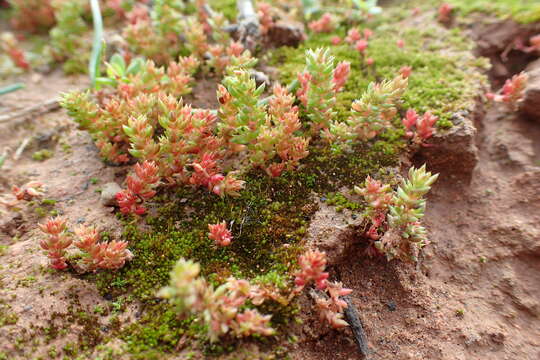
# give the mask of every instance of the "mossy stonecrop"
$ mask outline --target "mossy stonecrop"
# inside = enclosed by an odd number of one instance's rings
[[[50,30],[49,34],[51,39],[51,51],[53,58],[57,61],[64,63],[63,68],[66,73],[83,73],[87,71],[87,66],[89,59],[91,46],[89,41],[85,37],[89,28],[84,19],[86,2],[85,0],[61,1],[52,1],[54,9],[56,21],[56,26]]]
[[[424,216],[426,204],[424,197],[429,191],[432,184],[438,179],[438,174],[433,175],[426,171],[425,165],[417,169],[413,167],[409,168],[408,178],[403,180],[396,190],[391,193],[388,185],[382,185],[379,181],[367,178],[364,188],[355,187],[355,191],[359,194],[364,196],[368,202],[369,208],[368,213],[371,218],[372,225],[367,234],[374,241],[373,245],[378,251],[386,256],[389,261],[395,258],[408,262],[417,262],[419,251],[429,242],[427,238],[427,230],[421,225],[421,220]],[[384,233],[381,238],[380,232]]]
[[[46,31],[52,27],[55,23],[55,11],[52,0],[10,0],[9,3],[12,8],[11,19],[11,23],[14,28],[21,31],[34,32],[39,32]]]
[[[337,66],[334,65],[335,59],[330,53],[329,49],[321,48],[314,50],[307,49],[306,54],[306,63],[304,71],[298,74],[298,79],[300,86],[296,94],[302,105],[302,114],[310,120],[311,126],[310,130],[312,134],[317,134],[319,130],[328,128],[332,119],[336,114],[334,110],[336,99],[336,93],[342,89],[349,75],[350,65],[346,62],[339,63]]]
[[[15,66],[25,71],[30,70],[30,65],[26,58],[26,56],[21,49],[19,44],[17,40],[13,34],[9,32],[5,32],[0,34],[0,49],[7,54]]]
[[[344,122],[339,122],[335,121],[331,123],[328,130],[324,135],[328,140],[347,145],[360,141],[366,141],[376,136],[384,130],[392,126],[391,121],[397,114],[397,106],[401,102],[401,98],[407,87],[407,78],[400,75],[389,81],[384,81],[380,84],[370,83],[367,90],[362,95],[360,99],[353,102],[351,106],[351,116]]]
[[[130,159],[127,153],[143,162],[144,166],[149,169],[155,166],[159,167],[159,177],[170,183],[181,183],[207,187],[211,191],[221,196],[228,195],[236,196],[243,183],[235,178],[234,171],[222,176],[221,162],[236,153],[247,152],[251,165],[263,168],[272,176],[278,176],[284,168],[291,169],[298,165],[299,160],[308,155],[307,148],[308,140],[296,134],[301,127],[293,98],[284,88],[276,86],[271,100],[266,104],[259,100],[264,87],[256,88],[255,81],[251,79],[246,68],[254,65],[254,60],[244,53],[234,58],[222,85],[218,88],[218,95],[221,105],[218,118],[209,110],[192,109],[176,97],[190,90],[186,82],[197,63],[193,58],[183,58],[177,63],[171,63],[167,70],[156,68],[150,60],[130,74],[131,64],[128,68],[121,58],[116,57],[109,67],[110,81],[101,81],[116,87],[116,91],[94,102],[89,93],[67,94],[62,103],[81,125],[92,133],[101,152],[107,159],[123,163]],[[143,213],[145,208],[135,205],[149,198],[139,196],[135,186],[140,176],[128,178],[128,191],[121,196],[123,212]],[[277,164],[274,158],[281,159]],[[163,133],[158,138],[157,132]]]
[[[205,2],[198,1],[194,5],[199,9],[196,16],[190,14],[191,10],[183,1],[173,0],[157,0],[151,7],[141,4],[135,7],[127,16],[129,23],[123,30],[123,35],[128,45],[128,50],[133,54],[140,55],[152,60],[161,65],[165,65],[181,54],[190,54],[202,62],[205,60],[206,54],[210,55],[207,64],[219,74],[224,70],[232,55],[225,50],[233,48],[238,45],[231,41],[229,34],[223,30],[228,24],[223,14],[213,11],[209,14],[203,7]]]
[[[266,298],[265,292],[261,288],[246,281],[229,277],[226,282],[216,288],[199,275],[201,266],[191,261],[180,258],[172,270],[170,284],[159,291],[158,296],[167,299],[174,307],[178,314],[198,314],[205,323],[208,329],[208,335],[211,341],[216,341],[218,337],[231,331],[237,337],[249,336],[255,334],[270,336],[275,332],[269,325],[270,315],[261,315],[256,309],[246,309],[242,311],[241,307],[249,300],[253,305],[260,305]]]
[[[329,273],[325,272],[326,262],[326,254],[317,250],[309,250],[299,257],[298,261],[300,269],[295,276],[295,284],[296,286],[290,296],[299,294],[304,288],[314,282],[319,292],[315,292],[315,304],[320,316],[321,320],[328,322],[332,327],[338,329],[349,325],[343,318],[343,310],[347,307],[347,303],[339,297],[351,294],[353,290],[344,288],[340,282],[328,282]]]
[[[62,270],[68,267],[66,255],[66,249],[73,244],[83,252],[83,258],[79,265],[82,270],[87,271],[95,271],[98,269],[103,269],[116,270],[124,266],[125,262],[131,260],[133,256],[127,248],[127,242],[121,241],[100,242],[100,237],[98,232],[95,228],[91,228],[81,225],[74,230],[78,240],[73,241],[70,234],[67,231],[67,223],[66,219],[59,217],[49,219],[44,223],[38,225],[42,232],[49,235],[40,241],[41,248],[47,251],[51,267],[58,270]]]
[[[63,95],[62,104],[82,129],[90,132],[100,150],[100,155],[107,161],[115,163],[124,163],[129,161],[128,150],[130,143],[130,135],[125,133],[124,126],[128,126],[132,118],[138,119],[143,114],[149,114],[137,124],[146,137],[151,137],[159,118],[167,108],[158,106],[158,100],[165,102],[165,94],[177,97],[192,92],[189,84],[192,80],[191,75],[197,68],[198,62],[191,58],[180,58],[178,63],[170,63],[167,71],[162,67],[156,67],[152,61],[142,62],[133,60],[140,65],[136,67],[127,67],[122,57],[114,55],[107,67],[108,81],[100,80],[114,87],[114,93],[96,92],[97,97],[93,97],[90,92],[74,92]],[[161,91],[156,95],[156,89]]]

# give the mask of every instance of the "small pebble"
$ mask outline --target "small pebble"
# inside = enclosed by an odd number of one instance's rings
[[[117,193],[121,191],[121,190],[120,186],[116,183],[114,182],[110,182],[103,185],[101,195],[100,194],[101,203],[105,206],[114,206],[116,203],[116,199],[115,197]]]
[[[391,301],[386,304],[389,310],[391,311],[395,311],[397,308],[397,306],[394,301]]]

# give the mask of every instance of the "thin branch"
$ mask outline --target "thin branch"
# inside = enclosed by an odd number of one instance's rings
[[[364,359],[368,359],[368,356],[370,352],[368,345],[367,337],[363,328],[362,322],[359,317],[357,309],[354,306],[349,295],[342,297],[348,306],[344,309],[344,313],[346,320],[349,324],[359,351]]]
[[[4,115],[0,115],[0,124],[9,122],[15,119],[22,117],[36,116],[44,114],[59,109],[60,107],[59,101],[56,99],[52,99],[54,100],[49,100],[39,104],[21,110],[10,114]]]
[[[251,0],[237,0],[238,18],[238,24],[237,33],[240,41],[246,49],[253,51],[258,43],[261,35],[258,16]]]

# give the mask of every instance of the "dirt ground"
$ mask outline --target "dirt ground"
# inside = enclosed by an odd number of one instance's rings
[[[491,106],[476,124],[479,160],[470,182],[450,177],[436,183],[429,197],[425,223],[430,232],[430,243],[417,267],[361,256],[361,245],[354,242],[345,257],[331,265],[331,273],[353,290],[353,301],[359,310],[372,350],[371,359],[396,359],[493,360],[540,359],[540,123],[508,113],[500,106]],[[80,131],[63,111],[55,111],[42,116],[0,124],[0,152],[7,148],[10,154],[0,174],[0,193],[7,193],[12,184],[20,185],[30,180],[43,181],[47,190],[45,197],[58,201],[47,212],[54,210],[67,217],[72,224],[81,223],[92,224],[110,232],[112,239],[119,237],[121,229],[110,208],[101,205],[99,188],[109,181],[123,182],[126,168],[108,166],[101,162],[89,135]],[[0,225],[0,279],[0,314],[16,316],[18,320],[14,325],[0,326],[0,353],[14,354],[8,359],[26,359],[29,353],[18,350],[17,344],[34,335],[33,329],[51,329],[55,317],[63,315],[75,296],[77,306],[90,313],[110,301],[99,295],[93,285],[74,276],[46,270],[47,260],[39,250],[39,234],[35,226],[43,211],[27,205],[18,213],[1,213]],[[306,309],[305,322],[298,327],[302,335],[289,354],[296,360],[357,359],[356,346],[346,330],[342,333],[321,327],[315,314]],[[27,88],[1,98],[0,114],[6,114],[56,97],[58,92],[86,86],[84,78],[66,78],[55,72],[45,78],[33,80]],[[45,345],[38,336],[33,341],[32,357],[45,356],[52,344],[60,348],[89,330],[86,324],[74,321],[70,333]],[[348,223],[337,215],[318,213],[327,226],[347,228]],[[43,149],[51,149],[55,156],[42,162],[32,160],[32,153]],[[12,156],[25,138],[31,141],[17,161]],[[204,81],[196,89],[207,92],[212,85]],[[96,324],[105,323],[106,316],[96,317]],[[129,310],[122,321],[128,321]],[[107,329],[94,330],[105,334]]]

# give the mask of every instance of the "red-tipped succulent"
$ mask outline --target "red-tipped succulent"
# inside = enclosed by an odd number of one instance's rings
[[[208,236],[211,240],[214,240],[217,245],[222,246],[226,246],[230,245],[233,238],[232,234],[230,230],[228,230],[227,225],[225,221],[217,224],[208,224],[209,231]]]
[[[521,74],[514,75],[511,79],[507,79],[502,89],[500,94],[488,93],[486,95],[487,98],[496,102],[502,102],[506,104],[510,110],[517,111],[523,99],[528,81],[528,75],[524,72],[519,73]]]
[[[336,67],[333,74],[333,80],[334,86],[333,91],[337,92],[341,91],[347,80],[349,76],[350,72],[350,63],[348,62],[340,62]]]
[[[399,72],[403,78],[407,78],[411,75],[412,71],[412,67],[410,66],[404,66],[400,68]]]
[[[72,241],[67,233],[66,220],[59,217],[49,219],[44,223],[38,225],[42,232],[48,235],[48,237],[40,241],[41,248],[47,251],[47,255],[50,260],[51,267],[58,270],[64,269],[67,267],[66,258],[66,249],[71,245]]]
[[[9,57],[15,66],[25,71],[30,70],[30,65],[24,53],[21,49],[14,35],[10,33],[3,33],[0,37],[0,47]]]
[[[120,207],[121,212],[125,214],[133,213],[139,215],[145,214],[146,209],[140,204],[156,195],[155,187],[159,184],[160,179],[158,166],[153,161],[144,161],[146,162],[136,164],[134,168],[135,172],[135,175],[129,175],[126,180],[128,188],[121,191],[116,194],[116,199]]]
[[[317,250],[308,250],[307,252],[299,257],[299,261],[300,269],[295,278],[296,290],[298,292],[302,290],[306,286],[313,281],[316,285],[318,289],[325,289],[327,284],[326,284],[329,274],[325,272],[326,262],[326,254]]]
[[[42,186],[43,188],[43,183],[36,181],[31,181],[20,187],[14,186],[12,188],[12,193],[18,201],[22,200],[29,201],[35,198],[40,198],[43,194]]]
[[[419,116],[414,109],[409,109],[406,113],[406,117],[401,120],[406,129],[406,137],[412,138],[414,143],[419,144],[423,144],[425,147],[425,141],[431,137],[436,133],[435,125],[438,120],[438,117],[433,115],[430,111],[426,112],[423,116]]]
[[[445,25],[449,25],[452,21],[452,15],[453,9],[454,9],[452,5],[448,3],[444,3],[439,7],[438,12],[438,18],[437,18],[439,22]]]
[[[318,295],[315,299],[316,304],[321,320],[329,323],[333,328],[338,329],[348,326],[348,324],[343,318],[343,312],[349,305],[342,299],[339,297],[348,295],[352,293],[352,289],[343,288],[342,282],[327,282],[327,290],[329,297]]]
[[[335,29],[335,25],[331,14],[329,13],[324,13],[320,19],[310,22],[308,26],[313,32],[320,33],[327,33],[332,31]]]

